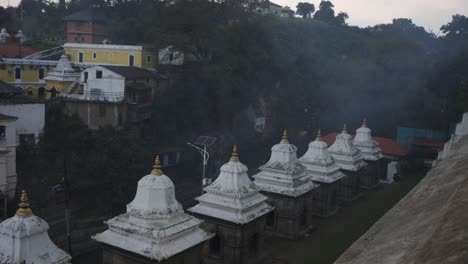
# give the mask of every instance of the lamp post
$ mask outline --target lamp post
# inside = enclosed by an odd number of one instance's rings
[[[206,166],[209,159],[209,154],[207,150],[206,149],[206,145],[202,148],[195,145],[189,142],[187,142],[187,144],[195,148],[201,154],[203,161],[203,168],[201,186],[201,194],[203,194],[203,190],[205,178],[206,170]]]

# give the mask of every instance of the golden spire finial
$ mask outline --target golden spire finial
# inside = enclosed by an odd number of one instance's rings
[[[230,157],[230,161],[239,161],[237,150],[237,145],[234,145],[234,146],[231,158]]]
[[[155,165],[154,163],[153,169],[151,173],[154,175],[159,176],[163,175],[163,173],[161,169],[160,158],[159,160],[159,155],[157,155],[155,161]]]
[[[321,130],[319,129],[317,133],[316,138],[317,141],[321,140]]]
[[[284,144],[288,144],[289,143],[287,134],[287,130],[285,129],[283,132],[283,134],[282,139],[280,143]]]
[[[367,127],[367,120],[365,117],[363,120],[362,127]]]
[[[32,211],[31,210],[29,207],[30,203],[29,205],[27,194],[25,190],[22,190],[21,198],[20,199],[19,208],[16,212],[16,215],[24,217],[32,215]]]
[[[347,126],[345,122],[342,130],[343,133],[347,133]]]

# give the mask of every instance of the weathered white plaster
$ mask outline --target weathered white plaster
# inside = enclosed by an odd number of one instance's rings
[[[248,168],[239,161],[237,155],[221,167],[221,172],[217,179],[211,184],[204,188],[205,194],[197,198],[199,204],[187,210],[192,212],[240,224],[246,224],[273,210],[273,208],[266,203],[267,197],[259,193],[259,189],[249,178],[247,174]]]
[[[110,227],[105,232],[98,234],[93,237],[96,241],[117,247],[127,251],[135,253],[153,260],[154,259],[161,261],[210,239],[214,235],[204,231],[199,226],[202,221],[185,213],[181,205],[175,198],[174,186],[171,180],[165,175],[159,175],[149,174],[141,179],[138,183],[138,187],[136,195],[133,201],[127,205],[127,212],[111,219],[105,223]]]
[[[363,160],[363,158],[360,152],[357,148],[353,146],[352,141],[352,136],[348,134],[344,128],[341,133],[336,136],[336,139],[333,145],[328,148],[329,152],[331,156],[332,156],[336,163],[341,169],[349,171],[357,171],[367,165]]]
[[[39,140],[39,136],[43,131],[45,123],[45,103],[8,103],[4,104],[0,103],[0,113],[11,116],[14,116],[18,118],[16,122],[16,143],[19,144],[19,135],[24,134],[34,134],[36,144]]]
[[[298,162],[297,157],[297,147],[288,143],[288,141],[283,139],[280,143],[273,146],[271,150],[272,151],[270,159],[268,162],[260,167],[261,172],[253,176],[255,184],[260,187],[260,189],[266,192],[270,192],[295,197],[300,196],[319,186],[311,182],[311,178],[306,171],[305,167]]]
[[[317,182],[332,183],[339,180],[345,176],[344,174],[340,172],[340,167],[336,165],[334,160],[328,152],[328,145],[320,139],[319,135],[314,141],[310,142],[309,147],[307,151],[302,157],[298,159],[301,164],[306,167],[307,171],[312,178],[313,181]]]
[[[353,145],[358,149],[359,149],[362,155],[364,160],[372,161],[376,161],[384,157],[378,143],[372,138],[371,133],[371,129],[368,128],[365,123],[360,128],[356,130],[356,135],[353,141]]]
[[[28,216],[20,216],[16,215],[0,223],[0,263],[11,264],[57,264],[70,263],[71,257],[66,253],[55,245],[49,238],[48,233],[49,225],[42,219],[32,214]]]

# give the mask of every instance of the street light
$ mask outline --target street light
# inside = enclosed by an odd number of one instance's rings
[[[186,143],[189,145],[193,147],[198,150],[198,151],[201,155],[203,160],[203,168],[201,186],[201,194],[203,194],[203,188],[205,185],[206,177],[205,179],[206,170],[206,166],[210,156],[208,150],[207,152],[207,147],[211,146],[216,140],[216,138],[212,137],[205,136],[201,136],[197,138],[197,139],[194,143],[188,142]],[[201,146],[203,147],[198,147]]]

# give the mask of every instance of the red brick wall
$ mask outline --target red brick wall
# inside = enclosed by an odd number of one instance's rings
[[[82,43],[86,43],[90,44],[93,43],[100,43],[107,38],[106,31],[104,25],[78,21],[68,21],[66,26],[67,30],[67,42],[72,43],[76,43],[76,42]],[[80,39],[77,41],[77,37]]]

